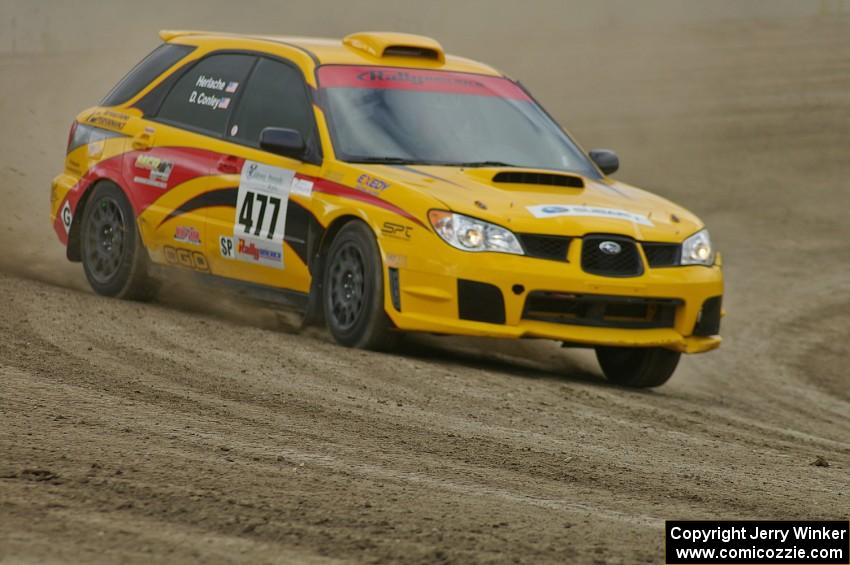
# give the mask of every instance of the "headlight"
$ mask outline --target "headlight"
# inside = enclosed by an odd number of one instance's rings
[[[475,252],[488,251],[516,254],[520,255],[524,254],[522,247],[514,234],[509,230],[493,224],[462,215],[440,210],[431,210],[429,214],[429,219],[437,234],[445,241],[454,247],[462,250]]]
[[[686,239],[682,245],[681,265],[703,265],[710,266],[714,264],[715,254],[711,242],[708,230],[704,229]]]

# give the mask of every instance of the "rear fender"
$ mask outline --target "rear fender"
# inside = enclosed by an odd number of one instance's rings
[[[106,175],[90,182],[83,187],[79,187],[76,197],[76,203],[73,203],[72,193],[69,193],[68,200],[72,202],[73,217],[74,219],[69,230],[66,251],[66,255],[69,261],[78,262],[82,261],[81,238],[82,224],[88,203],[95,187],[102,183],[109,182],[119,187],[130,203],[132,200],[128,192],[121,184],[116,177],[118,175]]]

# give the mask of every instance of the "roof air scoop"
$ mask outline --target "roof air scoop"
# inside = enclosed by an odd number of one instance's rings
[[[497,183],[534,185],[557,186],[573,188],[584,188],[584,182],[582,178],[576,175],[527,171],[505,171],[497,173],[493,178],[492,182]]]
[[[383,32],[359,32],[346,36],[342,42],[349,47],[363,51],[377,58],[392,57],[430,59],[441,63],[445,63],[445,54],[440,43],[433,39],[428,37],[410,34]]]

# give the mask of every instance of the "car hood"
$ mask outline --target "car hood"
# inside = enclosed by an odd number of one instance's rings
[[[501,225],[519,233],[533,233],[572,236],[580,236],[590,233],[607,233],[623,235],[644,241],[678,242],[702,228],[702,222],[688,211],[659,196],[612,179],[593,179],[574,174],[532,169],[500,168],[465,168],[434,166],[400,166],[383,165],[365,168],[376,175],[387,177],[411,190],[436,198],[449,210]],[[575,186],[561,186],[544,183],[570,184]]]

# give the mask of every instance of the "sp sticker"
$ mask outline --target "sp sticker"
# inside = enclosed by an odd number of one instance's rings
[[[225,236],[220,236],[219,240],[220,244],[220,253],[223,258],[230,259],[234,259],[234,247],[233,238]]]

